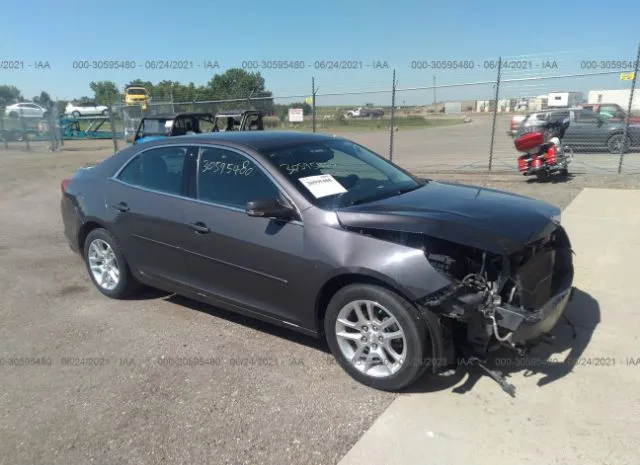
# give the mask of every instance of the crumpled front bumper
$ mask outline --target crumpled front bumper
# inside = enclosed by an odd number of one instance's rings
[[[519,308],[509,305],[499,305],[495,307],[495,317],[498,326],[512,332],[511,343],[525,345],[550,332],[554,327],[563,314],[573,295],[574,288],[570,285],[565,287],[559,292],[554,295],[547,303],[536,311],[531,311]]]

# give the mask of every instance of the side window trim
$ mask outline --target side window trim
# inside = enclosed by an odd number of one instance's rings
[[[193,194],[193,200],[208,205],[244,212],[244,209],[208,200],[199,199],[199,182],[200,164],[203,151],[211,148],[226,150],[233,152],[247,159],[255,165],[267,178],[274,186],[280,195],[286,199],[289,204],[293,206],[297,213],[299,218],[298,222],[302,222],[302,217],[301,210],[291,197],[275,178],[267,171],[265,167],[250,154],[234,147],[222,145],[206,144],[208,145],[199,145],[197,160],[195,168],[195,176],[191,178],[194,183]]]

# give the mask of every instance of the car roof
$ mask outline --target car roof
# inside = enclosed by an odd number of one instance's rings
[[[259,152],[262,152],[285,149],[290,147],[313,143],[319,143],[332,140],[336,140],[336,136],[325,134],[311,133],[288,131],[230,131],[228,132],[215,132],[173,137],[158,142],[158,145],[173,144],[183,140],[187,143],[207,143],[214,144],[218,142],[222,142],[249,147]]]

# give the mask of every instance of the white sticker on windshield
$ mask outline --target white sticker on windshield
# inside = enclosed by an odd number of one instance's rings
[[[319,198],[342,193],[347,191],[333,176],[326,174],[322,175],[318,175],[298,179],[311,193],[314,197]]]

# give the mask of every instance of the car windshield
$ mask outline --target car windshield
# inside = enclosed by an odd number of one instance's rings
[[[127,91],[126,91],[128,95],[146,95],[146,90],[144,89],[137,89],[133,88],[135,89],[127,89]]]
[[[364,203],[404,193],[421,187],[423,182],[358,144],[341,139],[337,139],[324,142],[308,144],[266,154],[270,161],[283,173],[292,180],[304,195],[314,204],[322,208],[335,208]]]

